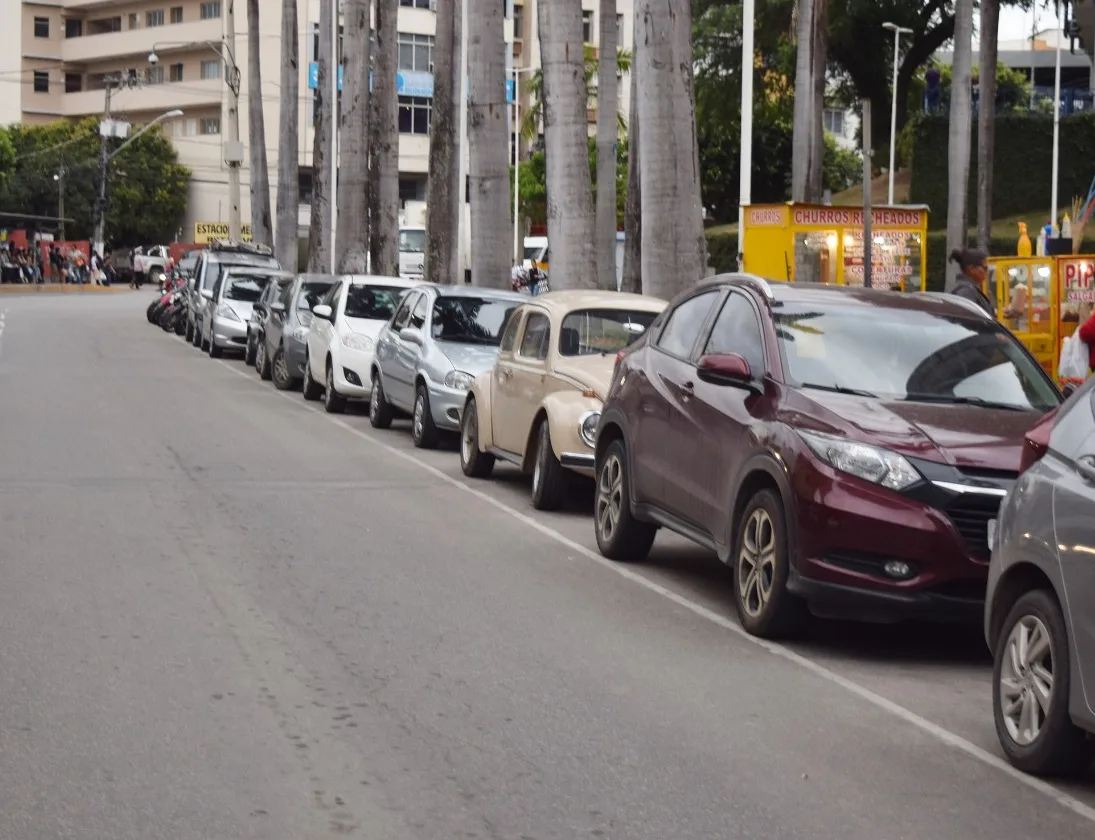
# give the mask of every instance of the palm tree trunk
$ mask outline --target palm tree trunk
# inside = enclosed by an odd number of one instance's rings
[[[372,146],[372,176],[374,181],[375,201],[374,213],[371,219],[372,270],[376,273],[389,276],[397,276],[399,272],[398,234],[399,222],[399,193],[398,96],[396,84],[398,51],[397,32],[398,0],[377,0],[376,10],[377,30],[377,52],[374,68]]]
[[[946,248],[948,255],[954,249],[966,247],[968,239],[968,192],[970,168],[973,0],[957,0],[955,10],[955,26],[949,125],[948,206]],[[956,280],[954,270],[948,272],[946,288],[950,291]]]
[[[795,96],[793,116],[792,165],[791,197],[793,201],[802,202],[807,201],[814,141],[815,99],[812,95]],[[815,64],[812,54],[815,10],[818,0],[798,0],[797,7],[795,90],[813,92],[815,88],[814,78]]]
[[[429,158],[429,173],[427,185],[427,237],[425,261],[425,277],[428,282],[448,284],[457,283],[457,264],[460,199],[459,176],[460,143],[456,91],[464,87],[457,84],[457,58],[460,52],[460,24],[462,12],[458,7],[462,0],[438,5],[436,24],[434,65],[434,94],[431,116]]]
[[[543,70],[546,167],[547,223],[551,243],[550,269],[553,289],[577,288],[598,288],[592,236],[594,218],[589,160],[587,106],[581,0],[556,0],[538,5],[539,33]]]
[[[368,134],[370,110],[369,74],[371,46],[371,0],[343,0],[344,28],[344,77],[339,126],[340,172],[337,189],[338,211],[336,243],[336,263],[338,271],[344,273],[366,273],[368,266],[368,220],[367,187],[369,172]]]
[[[312,163],[312,192],[308,268],[309,273],[326,274],[331,272],[331,238],[332,202],[331,163],[328,156],[334,125],[334,112],[337,106],[330,96],[331,74],[338,71],[332,27],[334,20],[334,1],[320,3],[319,30],[318,78],[315,99],[314,139]]]
[[[991,240],[994,159],[996,80],[999,20],[999,0],[981,0],[980,8],[979,79],[980,100],[978,116],[978,153],[977,164],[978,180],[977,203],[977,246],[987,254]]]
[[[638,294],[642,293],[641,269],[641,250],[642,218],[640,172],[640,127],[638,117],[638,78],[636,68],[631,72],[628,119],[628,169],[627,192],[625,204],[624,229],[625,233],[624,256],[621,291]]]
[[[264,117],[260,54],[261,44],[260,31],[259,0],[247,0],[248,54],[248,79],[250,175],[250,196],[252,239],[255,243],[269,246],[273,245],[273,238],[270,199],[270,187]]]
[[[299,45],[297,0],[282,0],[281,50],[282,56],[280,79],[281,97],[279,122],[277,216],[275,255],[281,266],[290,272],[298,269],[299,216]]]
[[[468,60],[470,85],[468,111],[469,174],[471,201],[471,261],[472,282],[482,287],[510,288],[510,224],[506,86],[505,77],[504,5],[498,0],[466,0],[469,4]]]
[[[641,129],[640,168],[643,214],[659,221],[656,225],[642,225],[641,272],[644,293],[667,299],[702,279],[706,273],[706,246],[703,230],[695,118],[690,0],[638,0],[635,13],[640,18],[635,60],[639,81],[637,121]]]
[[[597,262],[597,287],[612,291],[617,288],[616,259],[617,203],[616,177],[619,130],[618,114],[619,108],[617,53],[617,0],[599,0],[599,48],[597,94],[597,145],[595,227],[595,251]]]
[[[826,87],[826,74],[828,39],[828,0],[813,0],[814,25],[811,40],[811,55],[814,97],[810,128],[811,136],[811,150],[806,181],[806,201],[820,203],[823,198],[824,133],[823,124],[824,99]]]

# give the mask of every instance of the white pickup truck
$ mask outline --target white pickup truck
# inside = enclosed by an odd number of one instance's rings
[[[133,272],[138,278],[148,281],[154,280],[159,273],[165,272],[170,260],[168,245],[154,245],[134,249],[133,256]]]

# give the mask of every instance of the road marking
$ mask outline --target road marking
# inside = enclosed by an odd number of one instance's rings
[[[272,390],[273,395],[285,398],[298,407],[314,413],[371,445],[412,464],[452,487],[471,495],[600,566],[664,598],[775,656],[791,663],[916,727],[941,742],[1033,789],[1086,820],[1095,823],[1095,809],[1042,779],[1025,774],[1002,759],[966,739],[838,673],[780,644],[751,636],[734,621],[688,598],[598,554],[532,517],[420,460],[411,453],[385,443],[340,419],[304,402],[290,392]],[[253,384],[260,384],[254,377],[223,360],[217,360],[224,368]]]

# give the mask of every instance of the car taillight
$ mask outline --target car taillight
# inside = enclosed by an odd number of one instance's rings
[[[1025,435],[1020,462],[1020,473],[1024,473],[1047,453],[1051,434],[1054,426],[1055,418],[1058,410],[1055,409],[1042,417]]]

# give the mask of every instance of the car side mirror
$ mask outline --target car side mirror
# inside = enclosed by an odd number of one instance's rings
[[[700,380],[711,384],[744,387],[752,386],[753,378],[749,363],[741,355],[734,353],[727,354],[709,354],[701,357],[697,366],[697,375]]]
[[[401,339],[415,345],[422,346],[424,343],[424,339],[421,330],[413,327],[406,327],[401,330],[399,334]]]
[[[330,305],[318,304],[311,310],[315,317],[329,321],[333,321],[333,311]]]
[[[1077,384],[1069,382],[1065,384],[1062,389],[1062,394],[1066,399],[1076,392],[1077,388]]]
[[[270,306],[270,311],[276,313],[285,313],[285,305],[279,301],[275,301]]]
[[[210,289],[201,289],[201,295],[204,299],[209,300],[213,300],[213,291]]]

